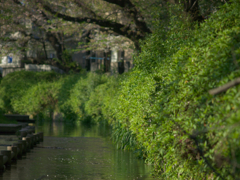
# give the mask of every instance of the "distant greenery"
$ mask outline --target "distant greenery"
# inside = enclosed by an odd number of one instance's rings
[[[24,95],[28,95],[27,91],[35,85],[37,85],[41,83],[53,82],[59,79],[60,75],[54,72],[40,72],[24,71],[20,71],[18,72],[9,74],[4,77],[1,82],[0,93],[0,108],[1,108],[6,112],[12,113],[16,113],[20,111],[16,108],[16,102],[20,100]],[[20,113],[24,113],[26,112],[22,112]],[[33,105],[32,103],[31,106]]]
[[[135,151],[138,156],[153,164],[156,173],[162,179],[240,179],[240,129],[239,125],[240,109],[240,91],[239,86],[235,86],[224,92],[214,96],[209,94],[209,90],[223,85],[240,76],[239,64],[240,60],[240,5],[238,1],[232,1],[231,3],[227,3],[202,24],[191,24],[181,20],[179,16],[171,15],[171,20],[165,29],[161,23],[156,22],[157,30],[142,43],[142,52],[135,56],[135,67],[131,72],[114,76],[98,73],[82,73],[66,75],[60,75],[51,72],[47,73],[17,72],[8,75],[2,80],[0,88],[0,108],[7,112],[12,112],[36,115],[42,114],[42,117],[51,117],[54,111],[61,113],[66,121],[74,121],[78,120],[87,123],[95,123],[108,122],[112,127],[112,138],[121,149],[130,149]],[[178,13],[178,7],[173,5],[172,10]]]
[[[87,114],[86,112],[85,105],[88,101],[95,88],[99,85],[107,82],[108,77],[106,75],[94,73],[88,73],[84,72],[75,74],[63,75],[53,72],[39,72],[21,71],[11,73],[4,77],[1,83],[0,90],[0,107],[7,113],[13,113],[28,114],[34,116],[34,117],[39,116],[45,119],[51,119],[54,112],[60,113],[64,116],[63,118],[69,121],[79,120],[84,121],[93,120],[92,116],[96,117],[99,114]]]
[[[10,120],[5,117],[4,118],[4,113],[5,113],[0,107],[0,124],[15,124],[19,123],[15,120]]]
[[[4,116],[5,112],[4,110],[0,108],[0,124],[15,124],[19,123],[15,120],[8,119]]]
[[[15,120],[10,120],[5,118],[1,116],[0,117],[0,124],[17,124],[19,123]]]

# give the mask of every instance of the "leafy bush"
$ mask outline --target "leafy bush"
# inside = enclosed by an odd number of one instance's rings
[[[18,72],[11,73],[4,78],[1,84],[0,91],[1,92],[0,99],[0,108],[4,109],[4,111],[11,113],[29,114],[34,116],[41,115],[46,119],[52,118],[54,112],[58,112],[63,114],[64,118],[69,121],[74,120],[78,120],[87,121],[93,119],[93,113],[86,113],[85,106],[90,96],[97,86],[106,82],[108,77],[106,75],[93,73],[88,73],[84,72],[76,74],[63,75],[57,74],[53,72],[40,72],[20,71]]]
[[[121,84],[121,88],[118,93],[118,97],[115,103],[114,117],[116,121],[121,123],[123,128],[131,130],[140,145],[146,150],[147,160],[155,165],[156,172],[160,174],[161,178],[170,179],[235,179],[240,177],[240,169],[235,165],[240,163],[238,156],[239,138],[238,114],[239,98],[238,87],[232,88],[225,93],[214,96],[209,95],[208,90],[222,85],[232,80],[240,75],[238,64],[240,60],[240,4],[234,1],[231,4],[225,4],[219,11],[214,14],[203,24],[195,26],[194,30],[186,30],[187,25],[180,29],[176,32],[174,23],[170,24],[168,32],[164,40],[161,30],[157,31],[145,41],[142,47],[142,53],[135,58],[136,69]]]
[[[19,112],[23,114],[30,114],[34,116],[35,116],[41,113],[45,114],[44,118],[52,118],[53,116],[53,112],[56,111],[57,107],[58,99],[58,95],[60,87],[59,82],[47,82],[49,83],[43,82],[39,82],[39,83],[35,85],[28,89],[22,97],[17,99],[13,99],[12,102],[11,100],[14,111]]]
[[[87,74],[79,78],[79,79],[74,86],[71,91],[69,100],[69,104],[71,104],[72,111],[76,113],[76,114],[79,119],[83,118],[86,114],[87,117],[88,113],[87,115],[85,108],[85,105],[89,99],[89,98],[91,94],[97,86],[106,82],[107,81],[107,77],[108,76],[94,73],[87,73]]]
[[[22,71],[18,71],[9,74],[4,77],[1,82],[0,91],[0,108],[4,109],[7,112],[16,113],[16,112],[12,106],[12,100],[18,101],[23,95],[25,95],[27,90],[34,85],[35,85],[40,82],[52,82],[59,78],[60,75],[54,72],[42,72]]]
[[[112,99],[115,95],[118,90],[119,86],[119,78],[116,78],[112,76],[110,77],[108,77],[104,75],[105,83],[102,83],[97,86],[89,95],[89,99],[86,103],[84,107],[87,114],[91,115],[94,118],[101,118],[105,113],[105,117],[109,122],[111,121],[110,118],[112,117],[109,112],[110,108],[107,108],[108,105],[114,102],[114,99]]]

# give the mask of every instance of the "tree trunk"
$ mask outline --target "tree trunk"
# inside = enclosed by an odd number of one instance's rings
[[[124,73],[125,69],[124,64],[124,51],[119,51],[118,54],[118,73],[120,74]]]
[[[62,55],[62,54],[65,49],[65,47],[59,42],[57,38],[53,33],[47,32],[46,37],[47,35],[47,40],[49,40],[49,41],[56,52],[57,54],[58,59],[61,61],[63,60]]]
[[[86,70],[89,71],[90,71],[91,67],[90,54],[92,53],[88,50],[87,52],[86,50],[86,56],[85,54],[86,60]],[[87,32],[83,38],[85,38],[85,42],[87,45],[90,41],[91,37],[90,36],[91,32],[89,31],[87,31]]]
[[[111,62],[111,51],[107,52],[105,52],[104,55],[104,72],[110,72]]]
[[[27,58],[26,45],[27,47],[28,41],[26,41],[22,43],[21,46],[22,46],[21,49],[22,59],[20,60],[23,60]]]
[[[136,40],[135,39],[134,43],[137,53],[140,53],[141,51],[141,49],[139,41],[140,39]]]
[[[198,2],[198,0],[184,0],[184,4],[185,12],[189,13],[193,21],[196,21],[200,23],[204,20],[204,17],[200,14],[200,10]]]
[[[48,59],[46,49],[45,39],[43,38],[42,37],[42,42],[45,56],[46,61]]]

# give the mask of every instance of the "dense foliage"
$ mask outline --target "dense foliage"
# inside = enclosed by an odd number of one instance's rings
[[[136,68],[126,80],[122,82],[122,88],[120,89],[114,116],[121,122],[123,127],[132,131],[132,134],[136,136],[138,142],[145,148],[148,158],[147,160],[155,164],[156,170],[163,178],[176,179],[235,179],[239,178],[240,173],[238,165],[240,161],[239,156],[239,94],[238,87],[233,87],[226,92],[219,95],[211,96],[208,92],[208,90],[222,85],[240,76],[238,63],[240,55],[240,20],[240,8],[239,3],[232,2],[232,4],[226,4],[219,11],[214,14],[203,24],[195,26],[194,30],[187,29],[188,25],[178,26],[179,24],[170,23],[168,33],[165,38],[162,38],[162,28],[147,39],[142,47],[143,51],[136,59]]]
[[[0,108],[3,108],[6,112],[10,112],[14,113],[15,111],[17,112],[13,104],[13,102],[15,102],[21,99],[25,95],[27,90],[35,85],[43,83],[52,82],[59,78],[59,75],[53,72],[45,72],[41,73],[39,72],[37,73],[29,71],[19,71],[21,72],[11,73],[6,76],[6,78],[3,78],[1,82],[0,93]]]
[[[53,73],[45,73],[16,72],[8,75],[1,81],[0,92],[1,108],[11,112],[28,113],[36,115],[45,109],[62,113],[66,120],[76,120],[99,122],[106,120],[113,126],[113,139],[121,149],[134,149],[139,156],[154,164],[155,172],[163,179],[240,179],[240,133],[239,129],[240,101],[239,87],[235,86],[217,95],[210,95],[209,90],[223,85],[240,76],[239,66],[240,56],[240,4],[236,0],[231,3],[227,3],[202,24],[191,24],[183,22],[180,16],[172,16],[167,28],[159,28],[142,43],[142,52],[135,59],[135,69],[120,76],[108,76],[104,74],[90,73],[75,74],[64,76],[60,76]],[[171,7],[177,12],[177,7]]]

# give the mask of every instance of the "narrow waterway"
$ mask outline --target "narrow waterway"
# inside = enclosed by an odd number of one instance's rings
[[[105,126],[98,126],[88,127],[75,123],[74,124],[70,123],[54,122],[50,123],[49,122],[43,123],[44,122],[36,124],[36,132],[43,131],[44,133],[44,141],[38,145],[14,164],[11,165],[11,167],[6,169],[4,173],[0,174],[0,180],[53,180],[51,179],[62,180],[69,179],[73,180],[77,179],[84,180],[151,180],[155,179],[150,176],[151,170],[151,166],[145,164],[143,160],[137,159],[133,152],[124,151],[116,149],[115,145],[110,141],[110,129]]]

